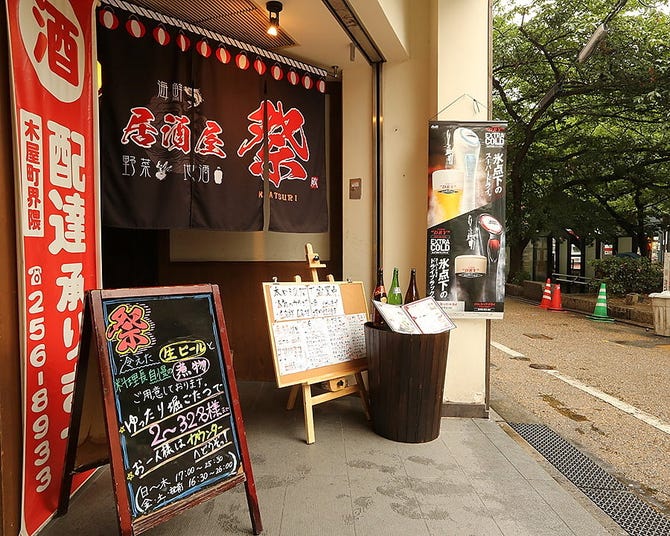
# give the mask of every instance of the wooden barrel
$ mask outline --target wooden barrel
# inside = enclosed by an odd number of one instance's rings
[[[434,440],[439,436],[443,393],[447,359],[449,333],[410,335],[377,328],[368,322],[365,326],[365,336],[368,359],[369,396],[374,430],[377,434],[395,441],[411,443],[420,443]]]

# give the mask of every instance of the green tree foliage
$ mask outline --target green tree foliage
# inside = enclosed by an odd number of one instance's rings
[[[567,228],[585,239],[599,238],[606,240],[622,234],[633,236],[642,253],[646,253],[650,224],[667,212],[670,205],[670,134],[666,128],[670,107],[670,18],[651,3],[595,0],[538,0],[524,4],[499,0],[495,5],[493,61],[494,117],[508,120],[508,243],[510,247],[510,274],[520,271],[523,250],[531,239],[549,233],[564,237]],[[578,55],[602,21],[607,21],[608,33],[587,60],[579,63]]]

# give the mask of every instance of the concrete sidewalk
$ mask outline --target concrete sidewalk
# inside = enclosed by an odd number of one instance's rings
[[[375,434],[365,418],[359,399],[353,395],[314,407],[316,443],[306,445],[302,410],[285,411],[288,389],[278,390],[273,383],[238,382],[240,396],[265,535],[270,536],[464,535],[548,536],[625,534],[616,524],[518,438],[513,438],[494,412],[492,419],[443,418],[440,437],[429,443],[409,444],[390,441]],[[150,536],[195,536],[252,534],[244,487],[239,486],[145,533]],[[104,468],[72,499],[68,514],[51,522],[41,534],[45,536],[111,536],[118,533],[114,497],[108,468]]]

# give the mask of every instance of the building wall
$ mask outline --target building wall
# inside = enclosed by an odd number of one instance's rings
[[[401,288],[406,288],[410,268],[418,267],[419,287],[424,289],[426,256],[426,229],[428,134],[427,122],[434,113],[434,90],[430,87],[434,84],[435,76],[430,61],[430,27],[431,11],[429,3],[418,3],[410,14],[408,23],[410,60],[386,63],[383,72],[383,203],[382,208],[383,250],[382,263],[390,280],[392,267],[399,267]]]
[[[383,121],[382,126],[382,262],[388,287],[393,267],[399,267],[401,287],[407,286],[410,268],[416,267],[421,293],[425,293],[427,180],[427,145],[428,121],[432,119],[486,120],[489,91],[489,5],[487,0],[433,0],[429,2],[390,1],[368,2],[358,13],[377,44],[391,43],[387,49],[380,45],[388,61],[383,65],[382,96]],[[367,288],[372,288],[375,267],[374,224],[371,220],[374,196],[374,182],[365,180],[365,173],[372,170],[369,152],[361,150],[361,141],[370,130],[368,119],[372,113],[368,77],[349,78],[353,71],[344,67],[344,184],[351,177],[363,176],[364,196],[369,182],[371,197],[358,201],[344,198],[343,237],[343,274],[361,273]],[[463,319],[457,322],[458,328],[452,332],[445,389],[445,403],[484,405],[487,387],[487,356],[486,320]],[[386,24],[363,18],[364,13],[375,13],[371,3],[387,9]],[[409,57],[398,56],[394,44],[400,41],[406,49]],[[383,33],[394,28],[398,29],[395,42]],[[399,24],[399,13],[404,13],[403,24]],[[475,107],[473,98],[482,104]]]
[[[373,70],[367,63],[351,63],[343,67],[342,81],[343,89],[343,186],[342,197],[343,277],[363,281],[364,287],[371,293],[373,289],[373,274],[375,266],[374,242],[375,224],[374,205],[376,190],[373,161]],[[348,187],[351,179],[361,179],[361,199],[349,199]]]
[[[437,111],[441,112],[437,118],[441,120],[485,120],[489,118],[486,108],[489,101],[490,59],[490,8],[488,0],[437,0]],[[448,414],[462,414],[464,407],[473,406],[473,415],[480,415],[488,409],[488,324],[491,320],[473,319],[461,319],[456,321],[457,328],[452,332],[448,360],[444,400]]]
[[[479,102],[488,102],[488,0],[435,0],[420,2],[408,0],[352,0],[388,61],[383,67],[382,105],[383,109],[382,138],[383,199],[382,210],[383,251],[382,260],[390,284],[390,270],[396,265],[401,271],[401,286],[406,286],[410,267],[417,267],[420,288],[425,289],[427,122],[452,100],[464,94],[473,95]],[[372,290],[376,262],[374,149],[373,97],[372,70],[359,56],[343,68],[343,173],[342,276],[363,281],[368,292]],[[19,389],[16,261],[13,197],[8,87],[5,83],[0,90],[0,146],[5,154],[0,160],[0,252],[6,260],[0,275],[4,292],[0,300],[0,360],[3,372],[0,378],[0,467],[3,534],[15,534],[18,520],[20,455],[17,431],[21,429]],[[447,375],[447,401],[482,404],[486,385],[486,352],[485,321],[462,320],[452,337]],[[229,261],[260,257],[287,261],[303,259],[304,235],[285,237],[287,242],[245,234],[244,238],[229,235],[216,254]],[[467,96],[448,108],[440,119],[486,119]],[[172,244],[175,254],[198,258],[197,244],[204,241],[211,245],[209,237],[187,237],[193,244],[193,250],[179,248],[176,233]],[[348,199],[349,178],[360,178],[362,182],[362,199]],[[315,243],[315,250],[329,251],[328,242],[319,242],[323,237],[308,237]],[[7,80],[7,59],[4,53],[0,58],[1,80]],[[6,40],[6,19],[0,16],[0,39]],[[468,54],[462,54],[464,42],[468,44]]]

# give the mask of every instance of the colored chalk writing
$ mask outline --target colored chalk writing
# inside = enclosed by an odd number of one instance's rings
[[[236,476],[243,470],[237,430],[231,408],[231,399],[217,326],[214,320],[214,305],[210,294],[205,293],[185,296],[158,296],[125,297],[102,300],[104,331],[115,401],[117,428],[121,446],[126,486],[132,518],[136,519],[159,510],[217,483]]]

